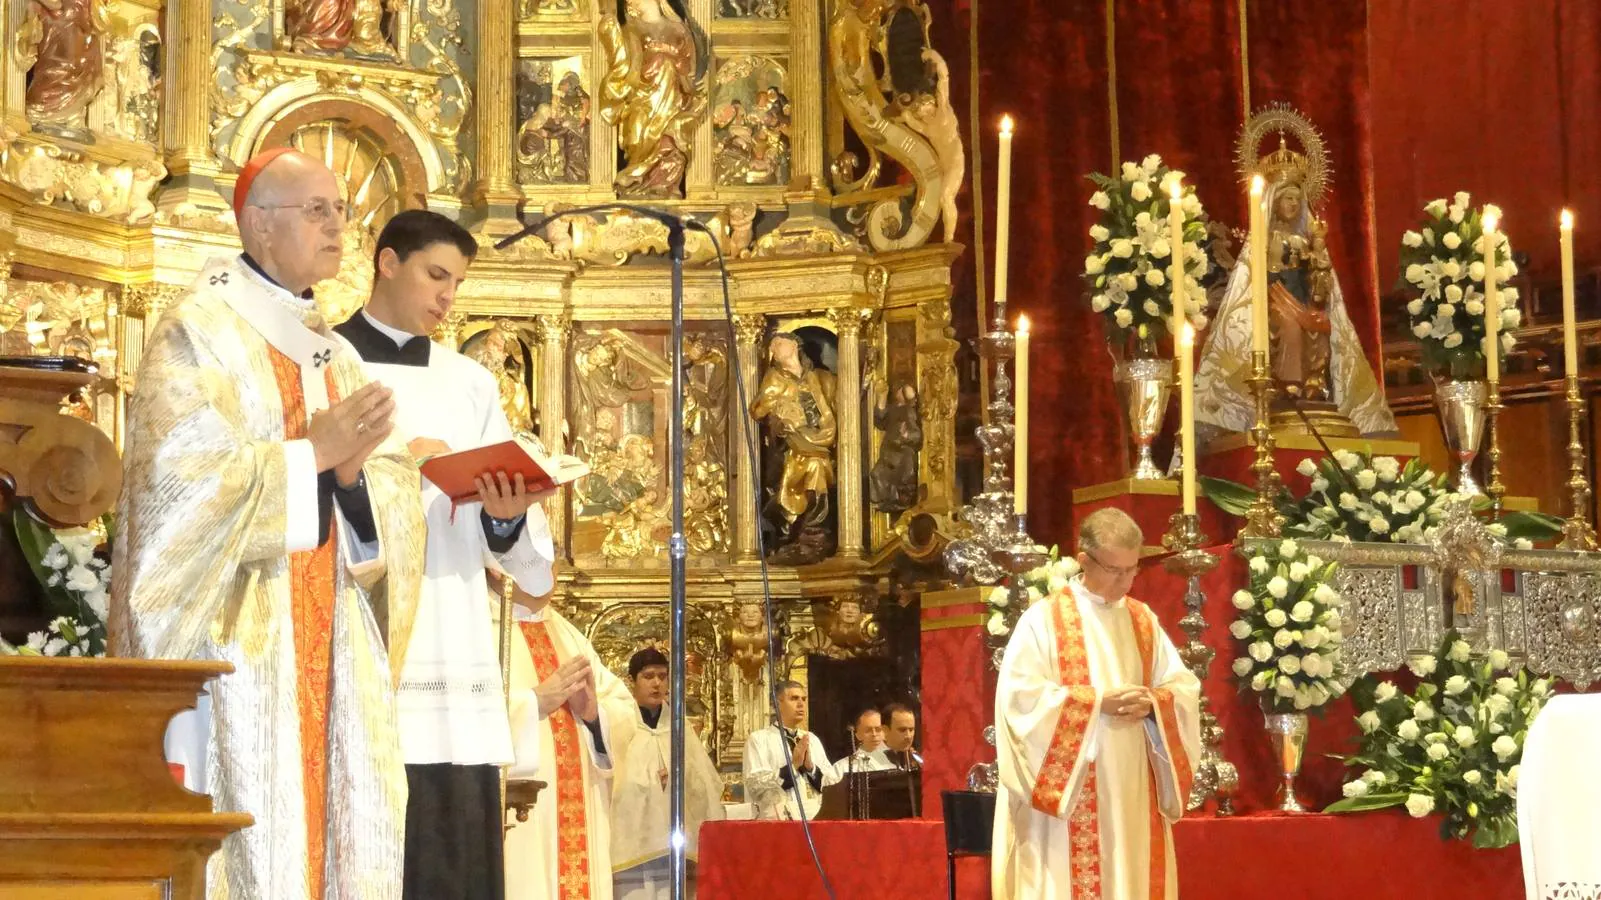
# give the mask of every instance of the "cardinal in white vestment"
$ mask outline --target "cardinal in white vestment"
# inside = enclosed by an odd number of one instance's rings
[[[485,567],[507,574],[535,597],[551,591],[554,545],[539,501],[549,494],[526,491],[520,477],[508,482],[504,472],[483,472],[477,500],[457,505],[433,483],[423,480],[422,499],[428,526],[425,577],[398,693],[398,721],[409,786],[404,889],[407,900],[500,900],[504,891],[500,766],[513,763],[511,734],[501,681],[497,638]],[[373,293],[365,308],[334,329],[359,352],[373,376],[395,392],[398,429],[418,459],[513,440],[494,376],[480,364],[428,338],[449,313],[478,246],[471,234],[445,216],[421,209],[399,212],[385,226],[377,239]]]
[[[779,723],[750,733],[744,746],[743,776],[746,799],[752,804],[756,819],[813,819],[820,810],[822,789],[839,781],[840,777],[817,736],[800,727],[807,716],[808,690],[796,681],[785,681],[778,686]]]
[[[616,900],[669,900],[672,874],[669,861],[671,722],[664,705],[668,696],[669,660],[656,648],[648,647],[635,653],[629,661],[629,682],[638,711],[631,729],[620,725],[611,731],[617,744],[612,753],[616,762],[612,807],[612,862]],[[686,769],[684,821],[688,897],[694,894],[693,869],[701,823],[724,818],[721,778],[698,734],[690,727],[685,736],[685,763]]]
[[[1105,508],[1089,515],[1081,526],[1079,559],[1083,576],[1025,611],[1007,646],[999,676],[996,711],[999,776],[992,854],[992,892],[996,900],[1174,900],[1179,893],[1171,826],[1185,812],[1199,750],[1198,681],[1186,668],[1151,610],[1125,594],[1137,572],[1143,538],[1137,525],[1123,512]]]
[[[517,761],[508,777],[546,782],[527,822],[514,825],[505,838],[507,900],[611,900],[613,883],[610,859],[610,821],[615,735],[637,716],[632,695],[624,682],[605,667],[587,638],[550,605],[551,594],[535,598],[520,589],[514,592],[517,634],[513,635],[511,661],[511,720]]]
[[[209,700],[185,724],[198,746],[174,746],[191,788],[211,793],[216,810],[251,813],[255,825],[227,838],[208,866],[208,898],[399,899],[406,786],[394,720],[394,681],[401,668],[421,575],[424,532],[416,467],[393,432],[394,402],[387,388],[369,383],[354,352],[327,329],[309,287],[337,272],[347,211],[333,173],[306,155],[280,150],[254,159],[240,174],[234,199],[245,255],[208,263],[189,293],[166,311],[151,332],[130,406],[115,554],[110,631],[116,655],[226,661],[235,669],[211,684]]]

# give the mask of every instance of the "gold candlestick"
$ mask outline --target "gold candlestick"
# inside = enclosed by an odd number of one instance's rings
[[[1570,466],[1570,477],[1567,483],[1571,496],[1570,515],[1564,526],[1564,537],[1559,546],[1562,550],[1594,552],[1597,548],[1596,534],[1589,520],[1589,505],[1591,490],[1585,474],[1585,454],[1581,436],[1585,403],[1580,391],[1579,379],[1576,371],[1570,370],[1566,377],[1566,395],[1569,417],[1569,442],[1567,448]]]
[[[1488,382],[1488,398],[1485,406],[1489,435],[1489,470],[1486,491],[1491,500],[1491,521],[1499,520],[1503,511],[1503,499],[1505,492],[1505,487],[1501,480],[1499,461],[1501,455],[1498,424],[1502,404],[1500,399],[1499,380],[1493,379]]]
[[[1256,419],[1251,431],[1256,448],[1256,458],[1251,468],[1256,477],[1257,495],[1246,515],[1246,527],[1238,534],[1241,540],[1249,538],[1271,538],[1280,536],[1284,521],[1277,508],[1281,482],[1273,459],[1274,441],[1270,425],[1271,403],[1275,388],[1268,366],[1268,352],[1252,351],[1252,374],[1248,380],[1255,398]]]

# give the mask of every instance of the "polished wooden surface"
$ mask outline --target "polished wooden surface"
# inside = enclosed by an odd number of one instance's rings
[[[206,861],[228,834],[252,824],[250,815],[212,813],[210,798],[189,792],[176,783],[162,755],[165,732],[174,714],[192,707],[207,681],[232,670],[224,663],[131,660],[0,657],[0,844],[0,900],[33,900],[48,897],[130,900],[147,897],[204,900]]]

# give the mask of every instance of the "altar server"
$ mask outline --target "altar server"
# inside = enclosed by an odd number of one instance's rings
[[[1082,523],[1078,559],[1084,574],[1024,613],[1003,657],[996,700],[997,750],[1000,777],[993,838],[992,891],[995,897],[1045,900],[1143,900],[1178,897],[1178,881],[1170,825],[1184,814],[1199,746],[1198,680],[1185,668],[1152,611],[1125,594],[1138,570],[1143,537],[1135,522],[1119,510],[1102,509]]]
[[[617,742],[612,754],[617,762],[613,796],[612,860],[616,900],[668,900],[672,886],[669,856],[671,724],[665,705],[668,694],[669,661],[659,649],[648,647],[635,653],[628,663],[629,683],[638,709],[631,728],[619,727],[612,730]],[[688,864],[688,896],[693,896],[693,861],[696,856],[700,826],[705,821],[723,819],[722,781],[698,734],[690,727],[685,734],[686,787],[685,792],[684,827]]]
[[[785,819],[814,818],[821,807],[821,790],[840,781],[836,767],[831,764],[819,739],[801,726],[806,716],[808,697],[806,686],[794,681],[786,681],[779,685],[779,723],[750,733],[744,748],[743,770],[746,799],[753,804],[757,819]],[[800,802],[796,800],[797,772]],[[789,759],[786,763],[785,744],[789,749]]]
[[[1595,896],[1601,889],[1601,854],[1596,853],[1595,836],[1601,829],[1601,774],[1594,763],[1601,751],[1601,700],[1592,695],[1561,695],[1552,698],[1530,725],[1520,763],[1482,773],[1487,782],[1492,776],[1497,790],[1514,794],[1527,900]]]
[[[458,505],[425,478],[421,495],[428,526],[425,573],[416,620],[399,687],[398,723],[410,792],[406,826],[405,897],[409,900],[497,900],[504,895],[499,767],[513,762],[512,741],[500,674],[497,637],[485,567],[508,573],[527,591],[538,596],[551,590],[554,547],[538,495],[500,473],[485,471],[478,480],[479,499]],[[398,427],[418,459],[512,440],[495,377],[478,363],[428,337],[448,315],[478,247],[468,231],[439,213],[412,209],[393,216],[377,238],[372,296],[364,308],[335,329],[361,354],[373,376],[395,391]]]
[[[506,837],[507,900],[609,900],[613,895],[610,812],[616,738],[638,715],[630,689],[606,668],[585,636],[550,605],[551,594],[534,597],[519,589],[515,593],[517,634],[511,658],[512,723],[518,761],[511,774],[515,778],[535,778],[546,783],[527,822],[514,825]],[[538,769],[529,767],[528,753],[537,753]]]
[[[394,720],[394,682],[403,664],[421,573],[424,530],[415,465],[392,433],[394,406],[389,390],[368,380],[357,355],[329,330],[309,289],[338,271],[347,212],[333,173],[309,156],[281,149],[254,158],[239,174],[233,202],[245,254],[207,264],[186,296],[168,309],[151,332],[130,404],[115,552],[110,631],[117,656],[225,661],[235,670],[209,685],[209,712],[188,721],[201,746],[178,749],[192,788],[210,793],[216,810],[250,812],[256,824],[227,838],[208,870],[208,896],[244,898],[399,898],[406,785]]]

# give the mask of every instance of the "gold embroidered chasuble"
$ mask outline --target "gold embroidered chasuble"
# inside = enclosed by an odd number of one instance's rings
[[[1070,587],[1034,605],[1023,615],[1008,645],[1002,665],[996,697],[997,749],[1000,776],[992,858],[992,893],[999,900],[1175,900],[1178,886],[1170,825],[1185,812],[1195,762],[1199,757],[1198,680],[1186,669],[1150,609],[1129,597],[1110,604],[1092,596],[1076,580]],[[1151,687],[1157,700],[1152,714],[1140,722],[1121,722],[1102,715],[1101,698],[1108,692],[1131,684]]]
[[[288,419],[326,407],[366,383],[356,354],[328,331],[309,300],[291,297],[235,259],[209,263],[187,295],[166,311],[151,333],[130,407],[115,550],[111,635],[117,655],[229,661],[236,671],[213,683],[201,731],[206,788],[218,810],[249,812],[257,824],[227,839],[208,868],[208,898],[399,899],[406,785],[394,724],[393,685],[401,664],[421,575],[424,536],[416,467],[397,437],[378,449],[363,468],[378,544],[361,549],[335,510],[330,538],[318,551],[315,459]],[[305,662],[326,670],[310,679],[300,670]],[[317,854],[307,843],[320,830],[324,835]],[[321,611],[312,627],[295,619]],[[320,816],[306,805],[322,794]],[[320,854],[327,862],[313,873],[311,860]]]

